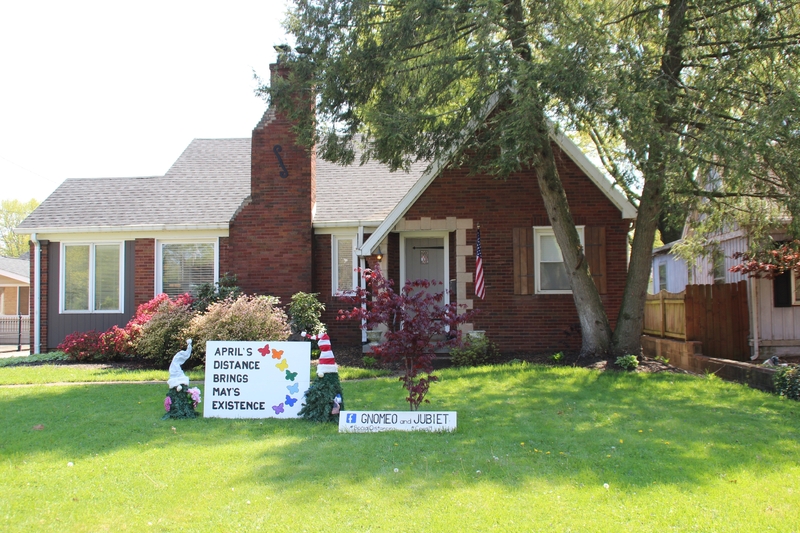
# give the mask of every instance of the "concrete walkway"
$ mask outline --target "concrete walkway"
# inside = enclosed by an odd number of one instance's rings
[[[17,357],[25,356],[29,356],[31,352],[30,350],[30,346],[26,345],[21,346],[22,350],[17,352],[17,345],[0,345],[0,358]]]

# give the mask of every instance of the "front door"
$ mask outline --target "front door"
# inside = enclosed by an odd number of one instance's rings
[[[439,281],[442,285],[434,285],[428,289],[433,294],[443,292],[447,287],[445,277],[445,254],[444,239],[440,237],[433,237],[429,238],[405,238],[405,279],[410,280],[425,279]]]

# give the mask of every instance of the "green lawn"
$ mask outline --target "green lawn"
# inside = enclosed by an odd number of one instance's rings
[[[800,404],[718,380],[679,375],[603,373],[581,369],[524,366],[441,371],[442,382],[433,385],[428,410],[457,410],[458,430],[451,434],[398,433],[338,435],[336,427],[302,421],[201,419],[188,421],[161,421],[165,384],[86,385],[0,388],[0,531],[535,531],[637,532],[641,531],[786,532],[800,531]],[[395,378],[343,382],[346,406],[353,409],[404,409],[402,389]],[[2,378],[11,368],[0,368]]]

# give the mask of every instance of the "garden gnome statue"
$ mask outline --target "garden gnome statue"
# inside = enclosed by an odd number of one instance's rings
[[[189,385],[189,379],[182,370],[182,365],[187,361],[191,354],[192,350],[192,339],[187,339],[187,349],[177,352],[173,358],[169,368],[169,375],[168,384],[170,388],[174,388],[180,385]]]
[[[338,372],[338,368],[331,347],[330,339],[327,333],[323,331],[317,335],[308,335],[304,332],[300,334],[306,338],[318,341],[320,355],[317,368],[318,378],[311,385],[305,394],[305,401],[298,414],[305,419],[320,422],[338,422],[340,412],[344,407],[341,387]]]

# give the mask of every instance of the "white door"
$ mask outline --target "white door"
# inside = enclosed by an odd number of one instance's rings
[[[443,292],[447,287],[445,283],[445,252],[444,239],[440,237],[430,238],[405,238],[405,276],[407,280],[425,279],[437,281],[441,283],[428,288],[432,294]]]

